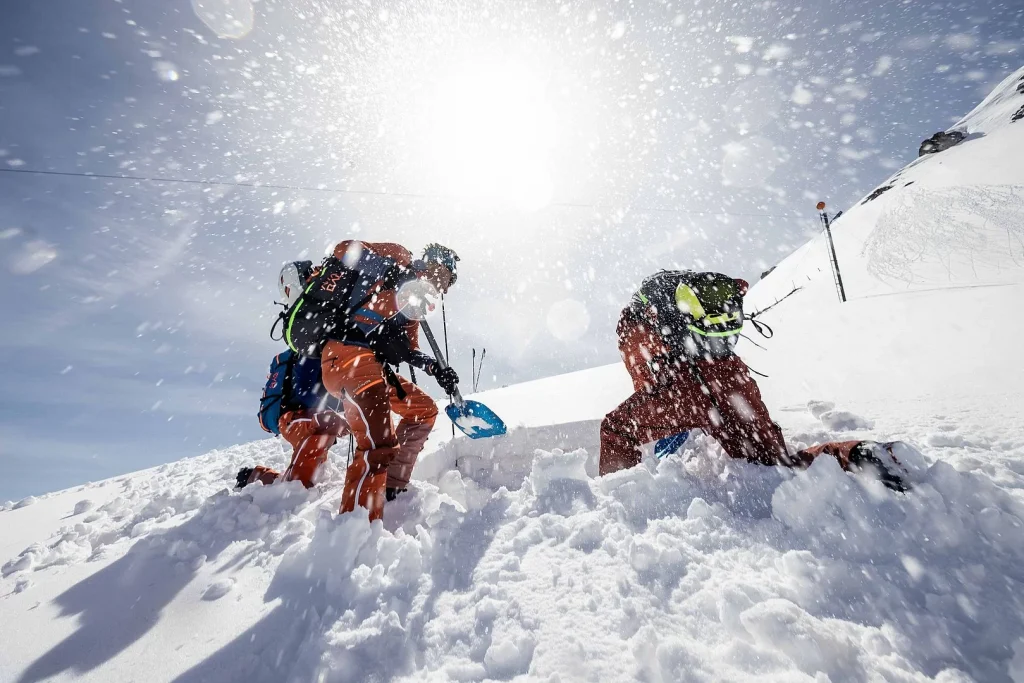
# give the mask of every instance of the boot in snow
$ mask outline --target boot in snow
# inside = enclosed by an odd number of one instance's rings
[[[268,486],[272,484],[280,478],[280,473],[270,468],[260,465],[250,468],[241,468],[237,474],[235,488],[239,490],[256,481],[261,481],[263,485]]]
[[[902,466],[892,452],[894,444],[899,442],[886,442],[862,441],[852,448],[849,454],[849,467],[851,471],[872,470],[877,473],[881,481],[886,487],[899,492],[907,492],[910,488],[907,470]]]
[[[255,468],[243,467],[237,472],[236,478],[235,489],[241,489],[250,483],[250,479]]]

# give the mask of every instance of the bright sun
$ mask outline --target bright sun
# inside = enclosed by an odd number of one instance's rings
[[[512,205],[525,210],[539,209],[551,201],[552,190],[549,156],[554,139],[555,125],[554,113],[546,101],[544,81],[523,65],[509,62],[466,63],[455,69],[440,83],[432,102],[431,130],[432,154],[448,192],[462,198]]]

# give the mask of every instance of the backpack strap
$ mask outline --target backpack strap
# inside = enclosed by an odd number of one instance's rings
[[[385,380],[391,387],[395,389],[396,397],[401,401],[407,397],[407,393],[402,386],[400,380],[391,366],[385,362],[382,362],[383,375]]]
[[[770,326],[763,322],[759,321],[752,317],[748,318],[748,319],[762,337],[769,339],[774,336],[774,331]]]
[[[270,338],[274,341],[284,341],[285,328],[282,328],[281,337],[275,337],[275,331],[279,324],[283,323],[287,317],[287,307],[279,313],[277,318],[273,324],[270,333]]]
[[[294,352],[299,353],[291,337],[292,328],[297,314],[305,302],[305,295],[311,291],[315,285],[315,275],[314,280],[310,282],[291,308],[285,311],[281,315],[281,319],[287,320],[283,328],[283,339],[288,347]],[[273,326],[271,331],[273,333]]]
[[[292,398],[293,390],[294,368],[301,358],[298,354],[293,353],[290,360],[286,364],[284,377],[282,381],[281,406],[282,411],[286,411],[293,406]]]

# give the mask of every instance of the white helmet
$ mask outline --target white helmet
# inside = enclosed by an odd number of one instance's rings
[[[296,261],[285,264],[282,268],[279,275],[279,292],[283,303],[290,306],[298,300],[312,274],[313,268],[311,261]]]

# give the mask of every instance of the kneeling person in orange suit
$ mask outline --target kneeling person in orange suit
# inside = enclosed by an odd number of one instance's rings
[[[326,462],[329,450],[340,437],[349,434],[348,424],[340,413],[340,401],[329,394],[323,386],[320,363],[316,359],[300,357],[290,349],[275,356],[271,364],[258,415],[261,426],[264,430],[281,436],[293,447],[293,454],[290,464],[283,474],[263,465],[241,469],[237,476],[236,487],[241,488],[257,480],[268,485],[280,479],[285,481],[300,480],[308,489],[314,485],[320,467]]]
[[[342,409],[355,439],[355,453],[347,472],[340,512],[350,512],[357,506],[368,508],[370,521],[382,518],[384,502],[403,491],[439,412],[431,396],[391,368],[405,362],[434,377],[447,394],[454,393],[459,375],[418,350],[419,321],[399,303],[398,291],[416,280],[429,284],[437,293],[444,294],[455,281],[458,256],[452,250],[437,244],[429,245],[420,259],[414,260],[410,251],[398,244],[345,241],[338,244],[314,283],[305,290],[312,304],[300,319],[293,315],[286,326],[285,337],[294,348],[303,348],[297,340],[305,329],[314,329],[315,345],[319,345],[323,382],[328,392],[342,401]],[[393,422],[392,411],[400,417],[397,427]]]

